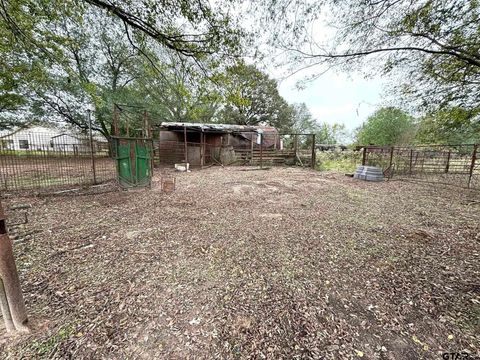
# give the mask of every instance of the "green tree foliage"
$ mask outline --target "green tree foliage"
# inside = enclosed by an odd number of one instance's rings
[[[127,99],[132,92],[129,86],[140,75],[139,64],[143,61],[137,50],[128,44],[125,30],[118,25],[112,17],[102,16],[97,9],[87,9],[80,18],[62,15],[62,21],[57,24],[56,31],[63,34],[67,40],[61,46],[61,61],[57,62],[53,68],[45,69],[45,81],[35,86],[32,90],[32,95],[30,99],[32,114],[36,119],[44,123],[51,122],[64,122],[81,130],[89,129],[86,117],[86,108],[95,107],[94,128],[108,137],[111,130],[111,125],[113,102],[117,102]]]
[[[103,1],[65,2],[57,0],[2,0],[0,10],[0,64],[2,68],[0,79],[0,128],[17,126],[23,122],[30,123],[32,119],[43,122],[65,122],[81,129],[86,129],[86,108],[93,105],[95,109],[94,127],[108,137],[111,130],[113,102],[138,103],[138,95],[146,108],[157,101],[156,112],[168,115],[179,108],[179,101],[173,105],[171,96],[165,98],[164,93],[175,91],[177,100],[182,94],[183,108],[188,108],[189,115],[174,115],[178,118],[207,118],[217,111],[210,102],[205,106],[205,101],[216,98],[205,91],[201,94],[197,90],[205,90],[204,79],[222,62],[228,62],[238,56],[245,40],[242,32],[228,14],[228,6],[214,7],[207,1],[154,2],[150,1]],[[187,81],[178,82],[175,71],[185,63],[189,64],[186,69],[195,74]],[[162,89],[156,89],[157,97],[144,93],[147,88],[153,88],[154,83],[163,85]],[[164,58],[176,57],[174,65]],[[199,82],[191,87],[193,76]],[[203,73],[203,80],[197,75]]]
[[[317,133],[319,130],[319,125],[312,115],[305,103],[297,103],[292,105],[293,113],[293,117],[294,123],[292,127],[292,132],[301,134],[306,133],[304,134],[311,133]]]
[[[293,104],[292,106],[294,114],[294,124],[292,128],[292,132],[302,134],[316,134],[316,144],[341,144],[345,142],[348,135],[344,124],[336,124],[321,123],[314,119],[305,103],[298,104]]]
[[[239,55],[247,35],[229,14],[233,4],[229,1],[218,2],[214,8],[209,0],[190,1],[190,0],[163,1],[140,0],[136,1],[122,0],[85,0],[86,3],[103,10],[118,19],[122,24],[131,29],[147,36],[163,47],[185,57],[192,57],[203,62],[213,55],[225,61],[228,57]]]
[[[60,16],[55,6],[59,3],[39,0],[37,1],[1,1],[0,12],[0,128],[10,128],[20,125],[28,125],[32,123],[31,114],[32,99],[34,98],[34,90],[45,83],[48,79],[48,69],[62,61],[62,54],[59,46],[66,40],[60,33],[55,34],[47,30],[48,24],[57,22]],[[62,8],[67,12],[69,7],[66,5]]]
[[[416,137],[416,141],[423,144],[471,144],[480,142],[480,111],[476,110],[472,111],[456,107],[454,108],[444,109],[420,118],[418,131]]]
[[[272,19],[265,26],[276,25],[271,41],[290,54],[289,61],[294,63],[295,68],[317,66],[320,75],[326,67],[340,66],[346,69],[366,69],[368,74],[373,74],[375,69],[383,74],[391,74],[397,76],[391,85],[403,95],[408,95],[408,102],[430,110],[448,106],[459,106],[470,109],[477,108],[480,98],[480,26],[480,2],[460,0],[395,0],[380,0],[376,1],[360,0],[329,0],[321,1],[299,0],[264,0],[262,4],[267,4],[267,18]],[[312,24],[318,21],[318,15],[324,10],[329,13],[329,19],[335,19],[334,34],[321,40],[315,35]],[[287,16],[292,12],[296,16]]]
[[[293,123],[293,110],[281,96],[278,92],[277,82],[261,71],[254,66],[241,63],[227,68],[226,73],[221,77],[222,87],[224,90],[225,106],[221,114],[221,121],[238,124],[249,125],[267,124],[275,127],[282,132],[291,130]]]
[[[336,123],[332,124],[326,123],[322,123],[319,128],[319,129],[316,133],[316,142],[320,144],[345,144],[348,139],[348,132],[344,124],[340,124]]]
[[[391,107],[386,107],[378,110],[368,118],[364,124],[357,130],[356,138],[356,142],[361,145],[368,145],[372,144],[381,146],[386,145],[411,144],[415,136],[416,126],[413,118],[402,110]]]
[[[221,95],[214,83],[196,70],[194,63],[186,61],[178,62],[175,57],[167,56],[163,61],[158,60],[155,66],[156,70],[152,68],[150,63],[144,63],[145,68],[149,75],[135,82],[138,86],[137,98],[141,99],[148,112],[152,114],[153,123],[159,123],[163,121],[186,122],[216,122],[222,101]]]

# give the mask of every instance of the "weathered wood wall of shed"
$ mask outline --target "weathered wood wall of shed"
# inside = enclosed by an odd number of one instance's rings
[[[182,162],[184,158],[183,134],[171,131],[163,130],[159,132],[159,163],[164,165],[168,165]]]

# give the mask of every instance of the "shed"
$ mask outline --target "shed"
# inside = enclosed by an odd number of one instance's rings
[[[178,122],[163,122],[159,127],[159,139],[158,149],[160,162],[164,164],[173,164],[187,160],[193,166],[199,166],[214,163],[230,164],[252,156],[262,146],[262,150],[275,149],[282,149],[282,143],[277,129],[273,127],[223,124],[184,123]],[[259,134],[263,134],[262,139]]]

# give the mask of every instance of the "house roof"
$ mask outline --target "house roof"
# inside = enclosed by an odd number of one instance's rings
[[[25,128],[17,128],[10,130],[0,130],[0,138],[23,137],[33,136],[34,137],[40,137],[43,139],[55,139],[61,137],[69,137],[79,139],[86,137],[87,135],[79,133],[78,131],[63,128],[40,126],[33,126]],[[103,135],[96,131],[93,131],[92,135],[94,140],[100,142],[105,142],[107,141]]]
[[[278,132],[276,128],[272,127],[264,126],[242,125],[230,124],[221,124],[211,123],[207,124],[203,123],[193,123],[171,122],[163,122],[160,124],[160,128],[173,131],[177,130],[178,131],[186,129],[192,131],[217,132],[222,133],[245,132],[259,132],[259,130],[266,132]]]

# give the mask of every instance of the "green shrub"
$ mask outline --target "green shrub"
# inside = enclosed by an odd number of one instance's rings
[[[317,151],[316,156],[316,169],[322,171],[354,172],[357,166],[361,164],[362,156],[361,152],[357,151],[348,150],[342,151],[334,150],[336,151]]]

